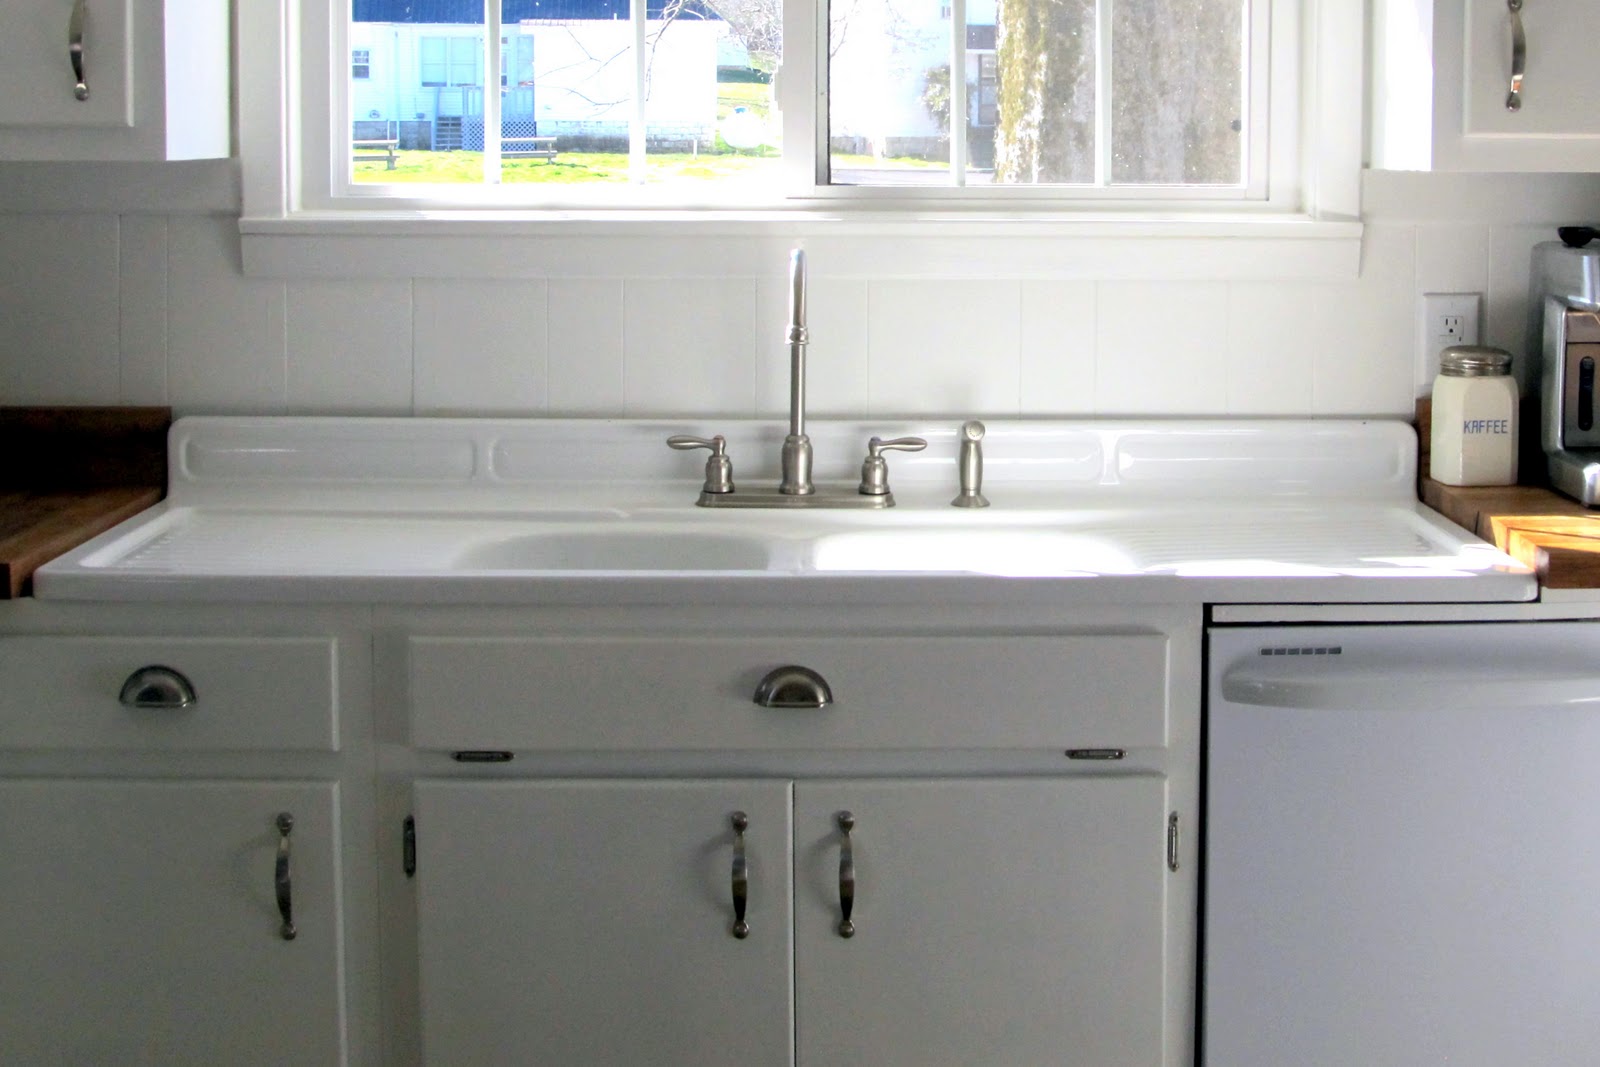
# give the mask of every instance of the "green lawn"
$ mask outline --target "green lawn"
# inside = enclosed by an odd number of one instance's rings
[[[481,183],[483,179],[482,153],[462,151],[442,152],[399,150],[395,171],[387,170],[384,163],[363,162],[354,164],[354,179],[359,182],[436,183]],[[561,152],[555,160],[509,159],[502,160],[502,183],[528,182],[564,184],[627,181],[629,161],[626,153]],[[671,181],[685,179],[709,180],[734,178],[774,168],[778,156],[774,148],[748,152],[651,154],[646,161],[652,180]]]
[[[755,179],[775,171],[779,153],[772,147],[752,151],[709,153],[653,153],[646,160],[651,181]],[[373,183],[402,183],[477,184],[483,181],[482,153],[465,151],[441,152],[400,150],[395,171],[388,171],[383,163],[354,163],[354,181]],[[628,181],[628,156],[620,153],[562,152],[555,160],[509,159],[502,161],[502,183],[548,183],[555,184],[620,183]],[[866,156],[833,155],[832,162],[837,167],[866,170],[939,167],[943,164],[913,158],[877,159]]]

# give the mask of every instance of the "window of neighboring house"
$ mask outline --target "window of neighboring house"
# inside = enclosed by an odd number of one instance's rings
[[[425,88],[476,86],[482,84],[479,75],[483,45],[482,39],[463,36],[425,36],[416,39],[417,69],[417,85]],[[396,79],[405,77],[397,71]]]
[[[274,135],[305,178],[282,193],[311,207],[590,206],[781,207],[823,203],[880,210],[925,203],[941,208],[1113,206],[1162,210],[1234,205],[1280,214],[1317,211],[1316,196],[1350,218],[1359,180],[1361,13],[1329,0],[655,0],[565,0],[554,19],[536,0],[488,0],[477,23],[476,5],[415,0],[294,0],[300,9],[284,46],[299,49],[303,82],[281,88],[289,120]],[[380,97],[396,110],[402,149],[414,151],[407,174],[350,162],[355,118]],[[369,48],[355,49],[350,78],[319,81],[326,57],[380,33],[387,57],[374,79]],[[484,93],[485,70],[499,71],[501,92]]]
[[[370,49],[352,49],[351,54],[351,76],[353,80],[368,80],[370,76]]]

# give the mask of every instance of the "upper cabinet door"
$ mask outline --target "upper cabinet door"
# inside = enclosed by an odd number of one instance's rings
[[[1164,855],[1166,781],[1156,776],[1089,779],[927,780],[800,782],[795,786],[797,1039],[801,1067],[866,1063],[879,1067],[1037,1067],[1043,1063],[1074,1067],[1167,1063],[1167,871]],[[850,897],[851,937],[840,936],[841,896]],[[848,841],[838,821],[843,811],[854,817]]]
[[[220,158],[230,155],[230,5],[219,0],[0,0],[0,160],[82,161]],[[73,62],[73,42],[78,46],[83,92]]]
[[[337,894],[336,786],[328,783],[10,780],[0,784],[0,853],[6,904],[0,911],[0,1057],[7,1065],[99,1064],[206,1067],[217,1065],[333,1065],[343,1062],[345,1044],[340,904]],[[285,940],[280,911],[280,854],[294,938]],[[287,854],[277,818],[288,813]]]
[[[0,126],[28,128],[111,128],[132,126],[133,116],[130,89],[131,0],[61,0],[0,0]],[[74,6],[82,6],[79,39],[87,96],[78,100],[76,75],[69,54],[69,29],[74,28]]]
[[[727,781],[423,781],[414,786],[421,1029],[425,1063],[457,1067],[508,1064],[693,1064],[697,1067],[788,1067],[792,1062],[791,938],[788,783]],[[743,848],[747,935],[735,935],[735,858]],[[747,816],[742,840],[732,825],[735,811]]]
[[[1434,168],[1444,170],[1544,171],[1600,171],[1600,63],[1595,60],[1600,37],[1600,5],[1593,0],[1524,0],[1515,14],[1506,0],[1436,0],[1434,7]],[[1525,49],[1524,72],[1517,110],[1507,106],[1512,84],[1515,26],[1520,21]]]

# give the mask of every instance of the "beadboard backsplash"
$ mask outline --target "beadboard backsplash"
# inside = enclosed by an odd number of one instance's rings
[[[182,210],[183,189],[162,191],[152,211],[91,174],[64,195],[28,191],[0,167],[0,404],[168,404],[179,413],[414,414],[609,416],[780,416],[788,409],[783,263],[762,276],[551,278],[520,280],[280,280],[243,276],[236,215],[217,211],[215,188],[196,189],[197,214]],[[1510,349],[1522,363],[1530,249],[1559,223],[1600,221],[1600,177],[1368,173],[1364,191],[1366,228],[1359,279],[1332,282],[926,279],[812,276],[810,291],[809,408],[817,416],[1408,416],[1420,390],[1413,316],[1419,292],[1464,291],[1485,293],[1484,341]]]

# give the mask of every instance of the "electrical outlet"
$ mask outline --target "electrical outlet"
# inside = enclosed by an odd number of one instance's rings
[[[1417,391],[1419,396],[1428,395],[1439,368],[1439,353],[1448,346],[1479,343],[1482,295],[1478,293],[1425,293],[1419,298],[1416,328]]]

